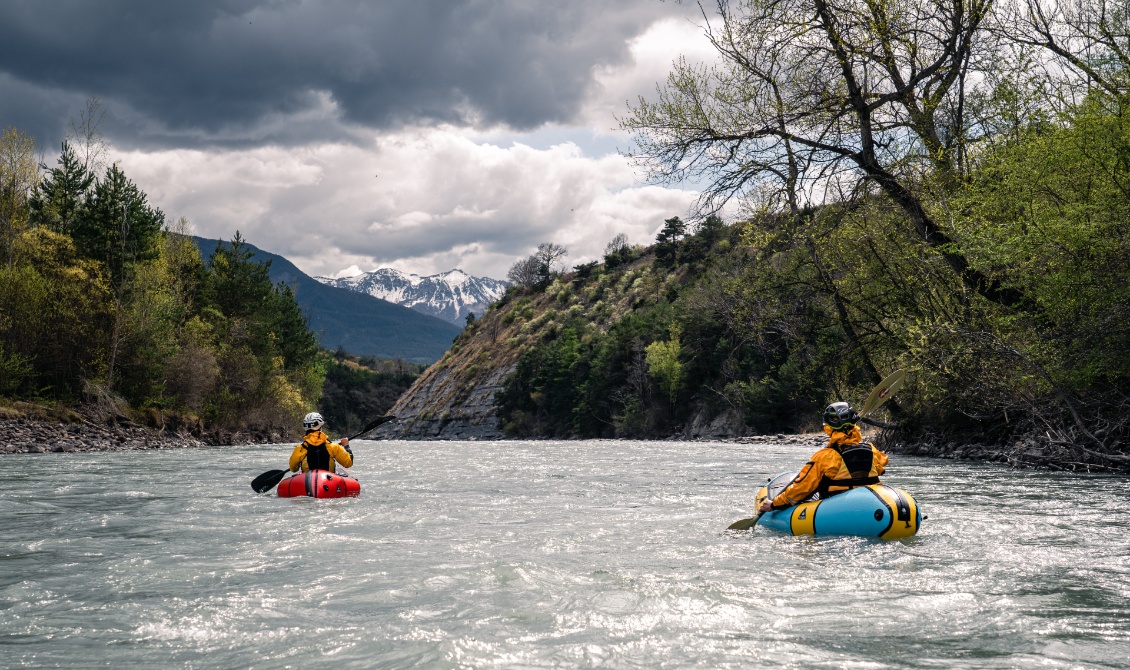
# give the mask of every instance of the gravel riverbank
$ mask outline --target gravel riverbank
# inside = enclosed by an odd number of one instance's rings
[[[209,431],[197,436],[191,433],[156,429],[132,423],[108,423],[104,425],[88,421],[53,421],[29,418],[0,419],[0,454],[116,451],[197,447],[213,445],[252,444],[289,442],[286,436],[275,434],[254,434],[241,432]]]
[[[0,419],[0,454],[116,451],[199,447],[213,445],[284,443],[292,441],[283,435],[212,431],[199,434],[156,429],[132,423],[108,423],[104,425],[86,420],[76,421],[55,421],[26,418]],[[1093,452],[1081,453],[1077,449],[1036,439],[1020,440],[1010,445],[990,445],[950,442],[934,444],[905,443],[875,435],[868,435],[880,448],[893,454],[908,454],[947,459],[1000,462],[1019,467],[1092,472],[1129,472],[1130,467],[1124,455],[1104,456]],[[804,444],[815,450],[827,443],[823,433],[750,436],[722,440],[737,443],[767,443]]]
[[[77,422],[63,423],[21,418],[0,421],[0,454],[139,450],[137,449],[163,449],[204,446],[206,442],[189,434],[168,433],[136,425],[123,425],[103,426],[87,422]]]

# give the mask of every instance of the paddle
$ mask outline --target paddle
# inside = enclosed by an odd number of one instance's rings
[[[884,379],[870,392],[863,405],[859,418],[862,419],[868,414],[882,405],[902,387],[906,373],[900,369],[892,373]],[[739,520],[728,526],[727,530],[747,530],[755,526],[763,512],[759,512],[755,517]]]
[[[760,517],[764,513],[760,512],[755,517],[738,520],[726,528],[729,530],[747,530],[755,526]]]
[[[272,489],[279,484],[286,474],[290,472],[289,470],[271,470],[261,474],[252,480],[251,486],[256,493],[264,493]],[[368,432],[374,428],[386,422],[391,421],[397,418],[390,415],[386,415],[372,421],[356,434],[347,438],[350,441]]]
[[[880,406],[902,387],[906,373],[901,369],[894,372],[880,382],[871,392],[865,401],[860,412],[860,418],[865,417]]]

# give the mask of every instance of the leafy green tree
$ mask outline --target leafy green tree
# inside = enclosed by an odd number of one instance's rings
[[[84,379],[97,376],[106,362],[106,334],[112,323],[112,294],[103,265],[80,257],[70,237],[41,228],[25,231],[17,241],[17,264],[0,270],[0,337],[8,353],[30,362],[33,370],[18,389],[27,397],[46,397],[66,402],[73,401],[81,393]]]
[[[630,262],[632,252],[627,234],[621,232],[614,236],[612,240],[606,245],[604,253],[604,262],[606,269],[610,270],[627,263]]]
[[[266,336],[276,343],[277,350],[283,359],[284,367],[291,370],[305,368],[314,364],[320,350],[316,335],[309,329],[308,322],[297,301],[293,290],[290,286],[279,283],[268,296],[264,308],[269,317],[266,321],[270,334]]]
[[[34,156],[34,140],[27,134],[17,129],[9,127],[0,132],[0,250],[4,255],[4,260],[10,269],[15,263],[15,247],[18,239],[28,224],[28,203],[38,180],[38,165]]]
[[[211,257],[206,282],[203,289],[203,298],[207,304],[212,305],[228,318],[245,317],[259,311],[273,289],[269,274],[270,260],[263,262],[252,262],[253,253],[237,230],[230,243],[219,242]]]
[[[689,261],[702,260],[707,258],[713,248],[725,235],[725,225],[721,218],[716,215],[710,215],[699,223],[692,237],[688,239],[684,246],[684,258]]]
[[[31,359],[18,353],[7,354],[4,350],[3,341],[0,341],[0,398],[16,391],[29,379],[33,376],[34,372]]]
[[[671,404],[675,404],[683,378],[683,363],[679,360],[682,350],[680,339],[682,328],[677,322],[672,322],[669,332],[669,339],[665,341],[655,341],[648,345],[645,352],[648,373],[657,379],[660,387],[666,395]]]
[[[105,379],[106,391],[114,389],[117,379],[118,355],[129,333],[126,321],[128,314],[135,271],[139,264],[157,257],[159,242],[164,225],[164,213],[147,205],[147,196],[114,164],[106,172],[104,178],[98,181],[75,222],[72,235],[81,254],[105,265],[114,294],[114,322],[109,334],[109,354]]]
[[[1030,416],[1032,404],[1039,405],[1043,423],[1082,437],[1089,448],[1108,452],[1117,435],[1130,428],[1118,408],[1130,387],[1130,360],[1124,354],[1130,343],[1122,315],[1130,298],[1130,243],[1123,224],[1130,213],[1125,189],[1130,180],[1130,116],[1123,100],[1096,90],[1066,116],[1060,128],[1032,127],[1017,140],[983,156],[956,205],[963,215],[958,221],[971,258],[994,267],[1003,281],[1019,285],[1039,306],[1039,318],[1000,317],[974,328],[956,319],[930,339],[935,353],[929,358],[932,387],[946,392],[944,398],[934,397],[940,406],[959,407],[969,415]],[[1104,426],[1106,439],[1094,435],[1095,426]]]
[[[199,297],[199,314],[214,333],[219,347],[216,356],[219,372],[215,389],[208,397],[205,410],[209,417],[223,425],[256,426],[286,433],[294,429],[303,413],[315,403],[320,395],[325,375],[315,335],[311,332],[289,286],[272,284],[269,273],[269,262],[253,261],[254,254],[237,231],[231,243],[219,243],[204,274]]]
[[[707,36],[722,62],[715,68],[678,61],[655,102],[641,99],[620,125],[634,134],[638,160],[654,181],[678,181],[692,174],[709,178],[702,207],[714,212],[732,198],[755,196],[799,212],[813,195],[872,194],[874,188],[900,209],[920,242],[941,257],[967,288],[1000,305],[1019,306],[1024,295],[995,281],[952,247],[953,235],[927,207],[928,191],[920,186],[924,172],[944,190],[953,188],[960,178],[958,156],[967,144],[962,101],[975,80],[969,69],[983,62],[974,56],[992,0],[866,2],[862,0],[747,0],[718,3],[720,22],[707,26]]]

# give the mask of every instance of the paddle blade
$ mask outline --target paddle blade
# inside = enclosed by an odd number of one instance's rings
[[[256,493],[264,493],[274,488],[283,478],[287,474],[288,470],[270,470],[258,476],[251,482],[251,486]]]
[[[747,530],[755,526],[760,516],[760,515],[753,517],[739,520],[728,526],[727,530]]]
[[[879,407],[898,391],[902,387],[906,372],[900,369],[894,372],[879,383],[871,392],[865,401],[860,413],[860,417],[865,416]]]

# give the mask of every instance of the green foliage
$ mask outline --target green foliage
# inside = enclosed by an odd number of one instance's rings
[[[30,203],[30,216],[32,225],[48,228],[56,232],[69,235],[73,233],[77,222],[86,204],[95,180],[94,176],[80,160],[69,142],[63,141],[57,167],[50,169],[44,179],[40,182]]]
[[[654,253],[659,264],[666,266],[674,265],[677,259],[681,241],[686,234],[686,224],[677,216],[665,220],[663,227],[657,235]]]
[[[200,416],[220,428],[290,432],[321,395],[326,371],[315,340],[289,286],[273,286],[265,265],[251,262],[238,232],[232,244],[220,247],[212,264],[205,266],[193,241],[166,228],[163,213],[148,204],[146,195],[115,165],[95,181],[65,142],[57,164],[40,184],[26,184],[26,198],[9,200],[10,262],[0,266],[0,392],[19,398],[78,402],[93,388],[100,398],[119,397],[135,408],[153,408]]]
[[[978,308],[914,325],[908,351],[921,366],[921,405],[915,425],[942,422],[966,430],[980,430],[999,440],[1026,429],[1067,442],[1082,440],[1094,448],[1126,439],[1127,422],[1121,409],[1130,390],[1130,336],[1125,317],[1130,298],[1130,241],[1124,224],[1130,211],[1126,195],[1130,177],[1130,114],[1123,100],[1094,92],[1054,124],[1043,122],[1019,128],[979,157],[969,179],[951,203],[962,245],[971,260],[1005,285],[1020,288],[1031,300],[1025,309],[1002,313]]]
[[[80,257],[71,238],[42,228],[33,228],[22,235],[16,245],[18,262],[9,268],[0,268],[0,338],[9,354],[30,361],[34,371],[19,388],[18,396],[27,398],[44,397],[65,401],[73,400],[83,387],[82,379],[97,376],[105,357],[108,332],[111,326],[111,294],[106,271],[102,264]]]
[[[216,360],[219,368],[215,389],[206,398],[204,415],[221,424],[238,425],[251,421],[261,426],[283,430],[292,429],[321,394],[325,372],[315,335],[311,332],[290,288],[285,285],[273,285],[269,275],[269,264],[252,261],[253,255],[237,231],[231,243],[218,245],[203,276],[198,301],[199,315],[208,324],[217,344]]]
[[[7,127],[0,134],[0,254],[3,261],[9,268],[16,262],[16,243],[28,223],[28,207],[29,199],[34,190],[38,176],[38,167],[35,157],[34,140],[27,134],[15,128]]]
[[[17,353],[7,354],[4,350],[2,341],[0,343],[0,396],[5,396],[18,390],[33,374],[33,369],[30,358],[21,355]]]
[[[884,196],[864,193],[849,201],[787,213],[766,212],[729,228],[707,220],[688,238],[674,219],[667,219],[650,264],[634,266],[640,273],[618,272],[618,254],[600,270],[573,279],[577,293],[588,301],[587,321],[567,310],[569,332],[585,335],[537,343],[526,351],[497,402],[505,428],[515,435],[658,436],[682,429],[697,417],[733,412],[755,433],[816,428],[820,408],[830,400],[859,401],[884,374],[897,367],[909,368],[914,383],[882,410],[897,415],[906,435],[935,440],[957,431],[967,440],[1006,441],[1028,430],[1062,441],[1085,440],[1099,450],[1130,437],[1130,420],[1121,409],[1130,395],[1130,236],[1124,223],[1130,215],[1130,109],[1122,100],[1095,93],[1053,125],[1043,120],[998,138],[966,165],[970,176],[957,187],[949,185],[929,203],[929,216],[948,217],[954,240],[947,249],[927,248],[906,229],[903,209]],[[952,270],[951,249],[970,262],[974,272],[1025,298],[1025,303],[1008,308],[973,291]],[[606,324],[600,319],[625,296],[632,296],[633,309]],[[519,317],[531,324],[548,305],[523,303]]]
[[[147,196],[114,164],[107,171],[103,179],[97,181],[88,201],[83,204],[82,210],[73,223],[73,237],[80,253],[85,257],[103,263],[110,272],[111,284],[120,286],[137,263],[154,258],[157,254],[158,240],[164,225],[164,213],[147,205]]]
[[[335,435],[350,435],[360,430],[373,419],[386,415],[399,397],[420,374],[420,366],[409,364],[402,361],[389,361],[354,357],[343,351],[339,351],[332,357],[325,357],[323,361],[326,372],[323,393],[317,409],[326,419],[328,428]]]
[[[521,356],[513,379],[521,379],[522,383],[508,384],[498,395],[496,401],[506,408],[503,420],[507,430],[516,434],[569,435],[575,431],[572,411],[577,402],[578,390],[576,383],[584,370],[578,366],[582,363],[582,346],[576,329],[566,328],[555,338]]]
[[[658,380],[660,388],[673,405],[676,401],[683,375],[683,365],[679,359],[682,350],[680,339],[682,328],[677,322],[673,322],[670,327],[670,338],[666,341],[656,341],[648,345],[645,350],[645,360],[647,365],[648,373]]]
[[[237,230],[232,242],[218,244],[209,264],[209,270],[202,294],[202,299],[219,310],[226,318],[235,319],[246,318],[260,311],[274,289],[269,276],[270,262],[260,263],[250,261],[254,253],[249,248]]]

